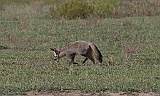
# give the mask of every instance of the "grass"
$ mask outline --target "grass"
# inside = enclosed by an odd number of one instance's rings
[[[160,18],[159,16],[149,17],[130,17],[115,19],[111,18],[100,20],[94,19],[80,20],[56,21],[52,19],[47,19],[45,16],[48,6],[36,7],[27,5],[21,6],[7,5],[9,6],[5,6],[5,11],[2,11],[0,15],[0,58],[0,94],[24,94],[28,91],[35,90],[33,91],[47,90],[51,91],[58,90],[73,89],[80,90],[86,92],[97,92],[105,90],[118,91],[133,92],[144,91],[142,90],[149,91],[160,92],[160,69],[160,57],[159,59],[160,51],[160,34],[159,30]],[[85,64],[81,64],[81,61],[85,58],[78,56],[76,57],[76,61],[80,63],[76,65],[69,66],[67,57],[63,58],[58,62],[53,61],[53,52],[48,48],[55,47],[63,47],[66,43],[77,40],[83,40],[90,41],[97,45],[102,53],[104,61],[101,65],[92,65],[92,62],[89,61]],[[36,10],[37,7],[40,10]],[[109,64],[108,62],[112,62]]]

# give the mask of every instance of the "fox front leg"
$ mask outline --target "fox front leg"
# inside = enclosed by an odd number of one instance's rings
[[[74,63],[74,59],[76,54],[72,54],[71,56],[70,54],[70,60],[71,58],[70,64],[79,64],[75,62]]]

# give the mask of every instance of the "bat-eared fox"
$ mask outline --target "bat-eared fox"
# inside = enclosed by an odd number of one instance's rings
[[[58,49],[54,48],[50,48],[54,53],[54,60],[60,59],[60,58],[65,56],[69,56],[71,60],[70,63],[71,64],[76,64],[78,63],[74,62],[75,55],[77,55],[77,54],[85,57],[84,61],[81,63],[85,63],[89,58],[93,63],[94,65],[95,63],[95,61],[93,55],[94,54],[96,58],[99,62],[100,63],[102,63],[102,55],[98,48],[92,43],[91,42],[81,41],[74,41],[76,42],[71,42],[66,46],[64,48]]]

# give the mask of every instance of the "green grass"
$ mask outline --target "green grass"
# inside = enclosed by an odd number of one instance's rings
[[[86,92],[94,92],[104,90],[134,92],[145,90],[157,92],[160,92],[160,62],[160,42],[160,26],[159,28],[160,21],[160,17],[134,17],[130,18],[110,19],[112,18],[100,20],[92,19],[84,20],[56,21],[52,19],[48,19],[44,16],[47,11],[47,6],[40,7],[41,11],[37,10],[32,6],[18,6],[12,6],[10,5],[5,8],[6,10],[1,12],[0,17],[0,78],[0,94],[26,94],[27,91],[33,90],[37,91],[42,90],[48,90],[50,91],[68,89],[75,89],[80,90]],[[103,63],[100,65],[93,65],[91,61],[89,61],[85,64],[81,64],[84,58],[79,56],[76,57],[76,61],[80,64],[76,65],[69,66],[67,57],[63,58],[58,62],[53,61],[53,54],[50,48],[53,47],[63,47],[66,43],[77,40],[84,40],[92,42],[99,48],[102,53],[103,57]],[[108,61],[112,62],[108,66]]]

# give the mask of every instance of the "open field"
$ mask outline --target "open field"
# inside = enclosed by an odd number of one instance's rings
[[[50,92],[60,90],[79,90],[82,92],[102,92],[108,90],[112,92],[151,92],[160,93],[160,23],[160,16],[148,17],[128,17],[116,19],[111,18],[98,20],[95,18],[84,20],[79,19],[77,20],[67,20],[55,21],[55,20],[46,18],[46,13],[49,6],[41,6],[40,7],[41,3],[37,3],[34,5],[11,5],[5,6],[5,10],[1,11],[0,18],[0,90],[0,95],[5,94],[27,94],[28,91],[46,91]],[[76,40],[84,40],[92,42],[99,48],[102,53],[103,57],[103,63],[100,65],[93,65],[91,61],[89,61],[85,64],[81,64],[81,61],[85,58],[78,56],[74,59],[80,64],[76,65],[69,66],[67,57],[62,58],[59,62],[54,62],[52,58],[53,58],[53,54],[50,48],[55,47],[63,47],[66,43]]]

